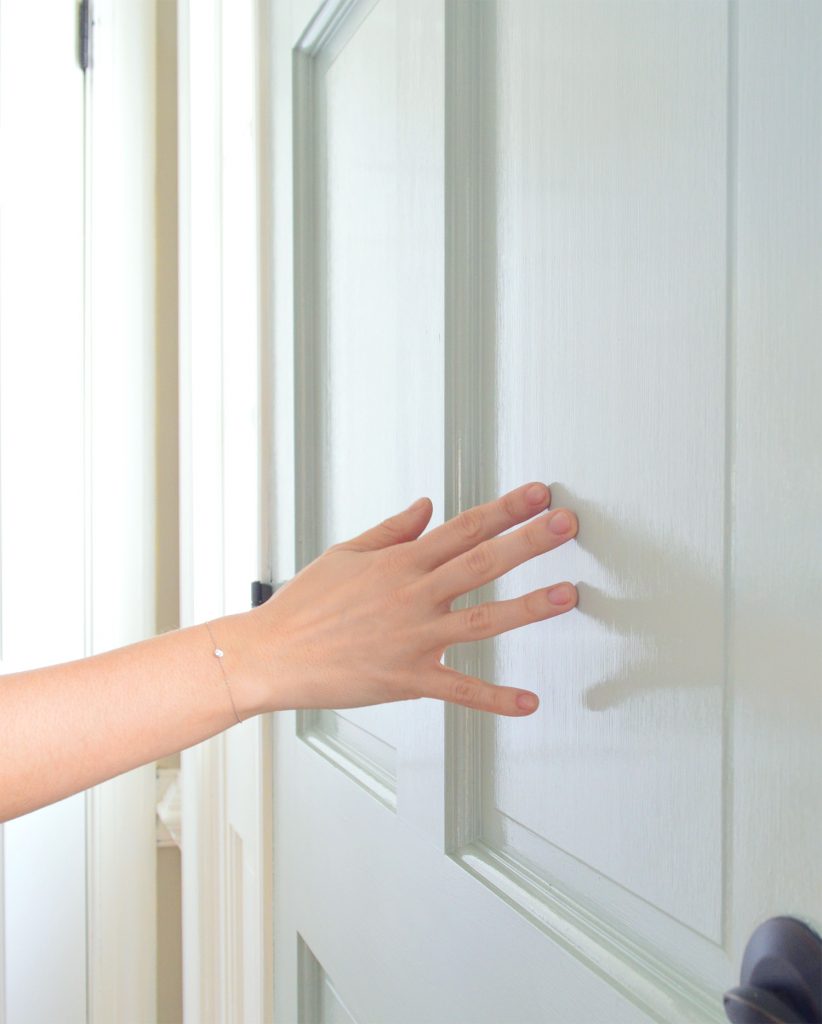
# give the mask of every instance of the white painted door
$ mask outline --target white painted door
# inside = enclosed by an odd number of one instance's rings
[[[81,657],[89,652],[86,638],[91,620],[86,599],[84,429],[84,77],[76,58],[76,11],[71,3],[35,6],[4,1],[0,6],[0,674]],[[86,796],[79,794],[0,826],[0,1023],[35,1024],[61,1018],[68,1024],[87,1020],[86,867]],[[44,630],[48,590],[59,585],[61,611]],[[22,40],[38,31],[37,60]]]
[[[428,699],[353,710],[275,715],[274,819],[275,1011],[277,1021],[471,1024],[718,1021],[751,930],[769,915],[792,914],[822,925],[819,816],[820,633],[822,370],[822,7],[812,1],[598,2],[426,0],[294,1],[275,6],[273,67],[275,416],[270,470],[277,578],[286,578],[335,542],[347,539],[426,493],[435,503],[434,523],[533,478],[580,515],[579,539],[469,596],[471,602],[514,595],[566,578],[579,581],[580,607],[566,616],[448,652],[448,662],[468,673],[540,693],[540,711],[525,719],[500,718]]]
[[[93,64],[84,75],[78,63],[78,8],[71,0],[0,1],[0,686],[3,674],[63,662],[134,642],[155,633],[155,374],[154,7],[137,0],[94,0]],[[0,826],[0,1024],[41,1024],[149,1020],[156,1015],[155,770],[150,764]]]

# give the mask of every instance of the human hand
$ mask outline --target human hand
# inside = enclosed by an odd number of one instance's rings
[[[491,502],[471,508],[421,537],[434,509],[427,498],[348,541],[333,545],[252,612],[267,677],[266,710],[358,707],[427,696],[502,715],[519,716],[532,713],[539,704],[535,694],[524,708],[516,702],[521,690],[470,677],[440,664],[445,649],[456,643],[482,639],[572,610],[578,600],[575,587],[568,582],[540,589],[511,600],[491,602],[456,611],[450,607],[458,597],[576,536],[578,523],[571,510],[557,509],[499,538],[498,534],[548,508],[551,492],[544,484],[526,484]]]

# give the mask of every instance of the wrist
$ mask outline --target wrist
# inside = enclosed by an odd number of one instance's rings
[[[271,638],[267,636],[255,609],[210,620],[209,627],[215,643],[224,653],[221,659],[230,693],[225,695],[227,703],[232,700],[241,721],[273,709],[272,694],[273,690]]]

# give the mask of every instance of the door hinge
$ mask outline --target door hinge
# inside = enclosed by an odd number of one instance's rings
[[[84,72],[90,67],[91,57],[91,31],[92,27],[91,6],[91,0],[81,0],[78,9],[78,59],[80,67]]]
[[[273,594],[274,589],[271,584],[258,581],[254,581],[251,586],[252,598],[252,608],[257,607],[269,599]]]

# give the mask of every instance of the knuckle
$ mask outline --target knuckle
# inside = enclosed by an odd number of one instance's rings
[[[383,535],[390,540],[399,540],[403,535],[401,524],[397,522],[396,517],[390,517],[380,522],[380,529]]]
[[[486,604],[480,604],[467,609],[465,616],[467,630],[470,636],[485,637],[490,630],[492,625],[492,619],[490,607]]]
[[[468,679],[457,679],[452,685],[451,692],[452,700],[457,703],[464,704],[469,704],[474,697],[476,692],[476,686]]]
[[[504,703],[504,697],[503,692],[495,685],[487,688],[487,692],[484,693],[484,705],[487,710],[495,713],[499,713],[503,707]]]
[[[484,524],[484,515],[476,508],[472,508],[464,511],[457,517],[457,526],[462,537],[466,540],[470,541],[475,540],[482,535]]]
[[[511,494],[507,494],[501,498],[501,504],[504,512],[507,518],[515,521],[521,518],[521,510],[517,508],[514,498]]]
[[[389,590],[385,598],[389,607],[397,609],[407,609],[411,603],[413,595],[408,587],[400,586]]]
[[[409,700],[418,699],[423,696],[423,688],[416,673],[410,670],[405,676],[400,683],[396,683],[394,687],[398,700]]]
[[[533,592],[526,595],[522,598],[522,604],[525,614],[529,621],[536,621],[542,619],[550,608],[550,603],[544,593],[540,592]]]
[[[523,540],[525,546],[527,550],[532,556],[544,553],[545,549],[544,536],[544,529],[541,528],[542,524],[541,523],[532,524],[522,530]]]
[[[395,573],[401,571],[406,567],[408,560],[408,553],[406,545],[402,544],[392,545],[382,550],[382,566],[387,573]]]
[[[491,572],[494,562],[493,554],[490,548],[487,544],[481,544],[474,548],[466,554],[465,564],[470,573],[479,577],[484,576]]]

